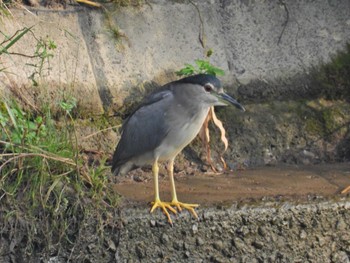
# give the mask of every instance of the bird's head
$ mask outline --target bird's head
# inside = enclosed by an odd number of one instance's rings
[[[176,82],[186,85],[186,84],[190,84],[186,88],[186,92],[191,94],[188,95],[191,99],[199,101],[199,103],[203,103],[207,106],[226,106],[230,103],[239,109],[245,112],[245,108],[235,99],[224,92],[223,88],[219,79],[212,75],[206,74],[199,74],[188,77],[182,79]]]

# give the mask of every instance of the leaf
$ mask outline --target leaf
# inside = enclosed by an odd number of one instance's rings
[[[179,76],[186,76],[194,74],[196,71],[195,67],[193,65],[189,64],[185,64],[185,67],[180,70],[176,72],[175,73]]]
[[[0,110],[0,125],[3,127],[5,127],[8,121],[8,119],[5,115],[4,116]]]
[[[12,143],[15,144],[20,144],[22,140],[22,136],[21,138],[22,134],[21,133],[15,130],[11,135]]]
[[[196,63],[198,67],[200,72],[203,73],[208,73],[208,69],[210,68],[210,64],[209,61],[203,60],[196,60],[195,63]]]
[[[206,52],[206,56],[209,58],[213,53],[213,50],[211,49],[210,49]]]
[[[17,128],[17,123],[14,115],[12,110],[4,100],[4,104],[6,108],[8,114],[14,127],[15,127],[16,130]]]
[[[224,76],[225,74],[224,70],[214,67],[212,69],[213,74],[212,72],[212,75],[219,76]]]
[[[196,60],[195,61],[195,65],[187,64],[185,64],[185,67],[175,73],[179,76],[187,76],[200,73],[209,74],[216,76],[219,75],[219,76],[223,76],[225,71],[221,69],[214,66],[207,60],[204,60],[198,59]]]
[[[68,113],[70,113],[73,109],[74,108],[75,108],[77,104],[76,103],[76,99],[73,97],[69,98],[68,100],[64,101],[60,101],[59,103],[60,107]]]
[[[41,116],[37,116],[39,117],[36,117],[35,122],[36,123],[40,125],[41,123],[42,125],[43,119]]]
[[[33,26],[28,28],[25,27],[21,33],[19,34],[13,39],[3,48],[0,51],[0,55],[4,53],[7,53],[8,49],[12,46],[24,36],[29,31],[33,28]]]

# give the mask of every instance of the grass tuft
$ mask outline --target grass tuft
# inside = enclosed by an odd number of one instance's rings
[[[62,246],[74,247],[84,220],[89,217],[95,217],[101,224],[99,228],[107,227],[105,215],[118,206],[118,198],[108,182],[107,169],[103,164],[92,167],[87,165],[86,159],[79,150],[77,138],[71,113],[76,105],[74,98],[60,103],[61,108],[66,112],[66,126],[57,128],[49,112],[32,114],[24,111],[14,100],[0,100],[0,127],[2,131],[0,139],[0,201],[2,205],[0,213],[6,216],[0,218],[12,227],[21,222],[22,232],[26,233],[26,246],[24,250],[28,258],[41,247],[43,255],[47,255],[59,252]],[[11,231],[16,232],[15,227]]]

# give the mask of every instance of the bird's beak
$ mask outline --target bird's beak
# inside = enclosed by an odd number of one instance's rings
[[[245,110],[245,109],[238,101],[227,94],[223,92],[218,94],[218,97],[221,101],[223,103],[226,105],[228,105],[224,102],[228,102],[233,105],[237,108],[244,112]]]

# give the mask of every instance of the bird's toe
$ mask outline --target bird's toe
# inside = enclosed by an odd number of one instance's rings
[[[168,210],[175,214],[178,212],[168,203],[164,202],[163,202],[159,200],[154,200],[156,201],[152,202],[152,207],[150,211],[152,213],[157,207],[161,208],[163,212],[167,217],[168,221],[171,225],[173,224],[172,221],[171,217],[168,211]]]
[[[200,205],[196,204],[183,203],[176,200],[174,200],[170,202],[169,205],[174,206],[175,206],[181,213],[182,209],[187,209],[197,220],[198,218],[198,216],[194,209],[195,208],[196,208]]]

